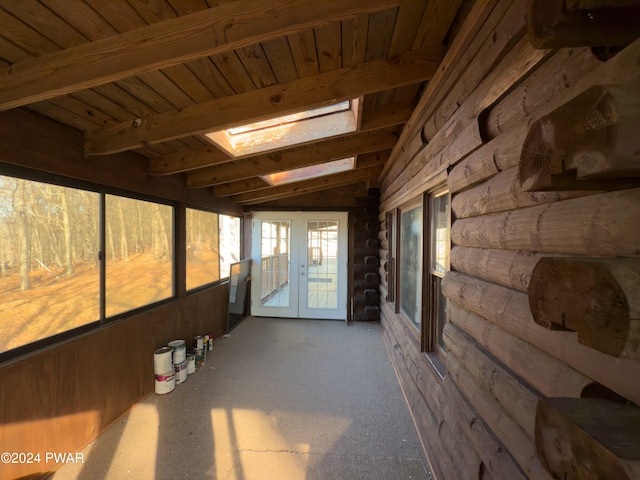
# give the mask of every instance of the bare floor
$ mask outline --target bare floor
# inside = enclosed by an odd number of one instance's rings
[[[248,317],[230,335],[217,341],[204,366],[173,392],[162,396],[152,394],[83,451],[84,463],[65,465],[52,477],[56,479],[178,479],[182,478],[238,480],[358,480],[430,479],[422,449],[388,357],[378,324],[307,320],[271,319]]]

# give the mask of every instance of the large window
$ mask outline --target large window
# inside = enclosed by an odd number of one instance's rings
[[[397,287],[396,309],[415,326],[421,340],[422,350],[433,354],[436,361],[444,355],[443,331],[446,320],[446,299],[442,293],[441,286],[442,279],[449,268],[450,232],[450,196],[446,189],[432,190],[424,196],[422,202],[410,204],[387,216],[388,225],[393,236],[389,237],[390,246],[393,250],[390,254],[391,259],[398,258],[396,275]],[[397,215],[399,219],[397,233],[393,234],[394,223],[392,218]]]
[[[187,209],[186,216],[186,227],[187,237],[186,241],[187,259],[187,289],[190,290],[219,280],[230,276],[230,265],[240,260],[240,218],[194,209]]]
[[[415,326],[421,328],[421,302],[422,283],[423,229],[422,204],[417,204],[401,210],[400,231],[400,256],[399,271],[400,277],[399,281],[400,289],[400,309]]]
[[[100,241],[99,217],[100,195],[96,193],[4,176],[0,176],[0,353],[17,348],[44,338],[99,321],[100,317],[100,269],[98,256]]]
[[[106,194],[106,316],[109,317],[171,297],[173,293],[173,211],[172,206]]]
[[[98,187],[74,188],[23,178],[0,175],[0,354],[10,351],[22,352],[27,345],[79,329],[92,328],[124,313],[162,301],[174,296],[174,207],[160,202],[132,198],[99,191]]]

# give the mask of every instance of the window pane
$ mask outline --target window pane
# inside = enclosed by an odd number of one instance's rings
[[[220,229],[220,268],[221,278],[228,278],[230,275],[230,265],[241,260],[241,225],[239,217],[219,215]]]
[[[448,193],[432,199],[432,213],[431,236],[431,251],[430,255],[431,261],[431,272],[444,274],[448,270],[449,262],[449,195]]]
[[[106,315],[111,316],[168,298],[173,295],[173,210],[170,206],[117,196],[107,195],[105,208],[106,220]]]
[[[401,307],[405,314],[420,328],[421,290],[422,250],[422,207],[418,206],[410,210],[402,212],[401,219],[401,234],[400,285],[400,301]]]
[[[218,214],[194,209],[186,209],[186,246],[187,252],[186,269],[187,275],[186,284],[187,290],[220,280],[219,232]]]
[[[0,353],[99,320],[99,291],[100,271],[98,262],[99,240],[99,194],[15,178],[0,176]]]

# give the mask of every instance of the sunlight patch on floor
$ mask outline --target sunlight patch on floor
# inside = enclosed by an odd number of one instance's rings
[[[351,419],[334,417],[325,419],[315,418],[309,423],[309,415],[305,414],[303,419],[298,419],[284,412],[275,412],[268,414],[257,410],[243,409],[213,409],[211,413],[215,450],[215,470],[216,478],[224,478],[230,480],[242,480],[246,478],[260,478],[264,480],[306,479],[311,453],[320,454],[328,452],[351,424]],[[317,432],[308,431],[309,424],[330,422],[332,426],[330,439],[323,431],[320,449],[316,447],[313,452],[311,444],[304,441],[316,436]],[[300,429],[294,429],[296,438],[285,438],[278,424],[283,421],[295,423],[300,422]]]

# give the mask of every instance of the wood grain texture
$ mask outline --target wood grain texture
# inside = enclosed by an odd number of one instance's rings
[[[527,293],[533,269],[543,254],[524,251],[513,251],[498,249],[470,248],[471,247],[454,246],[450,253],[450,260],[452,269],[477,277],[484,279]]]
[[[258,156],[262,153],[256,153],[232,157],[215,146],[211,145],[207,145],[196,148],[192,148],[189,152],[180,152],[150,159],[150,175],[166,175],[200,169],[245,158]],[[397,103],[368,109],[363,112],[359,133],[365,133],[370,131],[401,124],[407,120],[411,112],[411,103],[407,102]],[[271,152],[287,150],[293,147],[289,147],[269,151]],[[354,134],[340,135],[340,137],[346,137]]]
[[[623,256],[638,257],[640,250],[640,239],[636,236],[627,234],[629,225],[636,225],[640,220],[640,189],[636,188],[566,200],[543,205],[522,208],[512,211],[490,214],[458,220],[452,226],[451,238],[454,244],[471,247],[535,251],[549,253],[602,256]]]
[[[399,2],[392,0],[354,0],[347,4],[331,2],[297,1],[284,3],[276,0],[243,1],[243,6],[226,4],[106,38],[17,63],[0,75],[0,108],[7,109],[83,89],[207,56],[225,52],[288,34],[294,34],[319,24],[351,17],[360,13],[377,11],[394,7]]]
[[[536,121],[531,127],[524,142],[519,166],[520,182],[526,191],[549,190],[601,189],[620,185],[620,179],[640,177],[640,140],[637,134],[636,126],[640,111],[640,81],[629,85],[597,86],[591,87],[549,114]],[[623,182],[632,185],[639,181]]]
[[[623,405],[604,400],[592,398],[578,399],[553,398],[549,399],[539,399],[536,414],[536,449],[543,464],[555,478],[569,478],[579,480],[598,478],[607,478],[625,480],[635,480],[640,469],[640,433],[640,409],[634,405]]]
[[[569,329],[578,333],[578,341],[583,344],[609,355],[633,358],[640,358],[640,264],[639,260],[623,259],[597,260],[552,257],[540,259],[533,270],[529,292],[530,306],[536,323],[550,329]]]
[[[392,147],[396,137],[392,130],[385,129],[366,133],[343,137],[336,140],[331,139],[307,146],[296,147],[289,149],[225,163],[221,165],[201,169],[187,173],[187,185],[192,188],[198,188],[230,182],[267,174],[326,162],[364,153],[384,150]]]
[[[556,396],[579,397],[585,386],[591,383],[591,379],[569,367],[561,361],[530,343],[502,329],[481,316],[466,309],[454,301],[450,308],[450,321],[472,338],[489,353],[496,358],[508,369],[524,381],[520,388],[531,388],[545,396]],[[527,416],[528,422],[523,415],[518,415],[527,431],[533,439],[533,412],[529,411]],[[455,331],[450,334],[455,337]],[[507,396],[504,401],[508,403]],[[477,368],[468,366],[469,369]],[[512,393],[518,392],[517,388]],[[535,400],[533,404],[535,410]]]
[[[390,60],[378,60],[297,80],[290,82],[187,107],[180,111],[162,113],[133,121],[115,124],[103,129],[87,133],[86,153],[91,155],[113,153],[195,134],[215,131],[269,118],[355,98],[365,94],[430,78],[438,65],[437,55],[430,50],[418,50]]]
[[[631,383],[627,380],[640,374],[640,365],[637,361],[615,358],[596,351],[578,343],[575,333],[548,330],[536,324],[531,313],[526,294],[503,287],[456,272],[447,272],[442,284],[443,292],[449,300],[495,324],[503,330],[512,334],[554,357],[584,376],[598,382],[634,402],[640,401],[640,391],[635,383]],[[574,386],[577,391],[584,384],[579,380]]]
[[[449,376],[453,379],[477,412],[490,427],[491,429],[505,445],[509,445],[510,452],[527,476],[531,478],[551,480],[551,476],[545,471],[537,457],[532,439],[527,434],[498,402],[493,395],[480,387],[468,370],[464,367],[462,362],[454,355],[450,354],[447,358]],[[445,335],[455,329],[450,326],[445,326]]]

